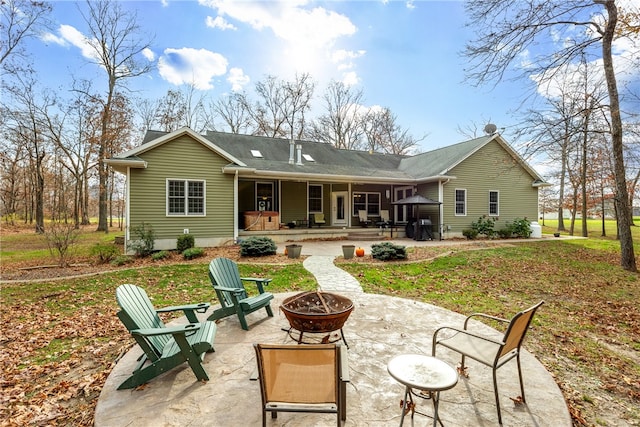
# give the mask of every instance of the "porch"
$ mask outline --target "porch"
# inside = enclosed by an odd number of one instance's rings
[[[254,231],[240,230],[237,236],[241,239],[245,239],[252,236],[263,236],[271,238],[275,243],[281,243],[293,241],[316,240],[353,240],[380,241],[406,237],[405,224],[393,225],[395,226],[379,227],[374,226],[364,227],[360,226],[348,227],[316,226],[311,227],[307,225],[292,228],[284,227],[277,230],[266,230]]]

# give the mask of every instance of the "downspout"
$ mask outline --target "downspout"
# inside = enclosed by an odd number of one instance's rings
[[[451,179],[447,179],[445,182],[439,181],[439,200],[441,203],[439,204],[440,226],[439,224],[440,232],[440,240],[443,240],[444,229],[444,225],[443,221],[444,217],[444,204],[442,203],[443,199],[443,192],[444,194],[443,188],[450,180]]]
[[[347,214],[348,222],[347,226],[350,228],[352,224],[352,212],[351,212],[353,208],[351,205],[352,201],[352,192],[351,194],[352,188],[352,184],[350,181],[348,184],[348,194],[347,199],[348,197],[347,204]]]
[[[233,204],[233,226],[234,232],[233,239],[234,243],[238,243],[239,232],[238,231],[238,218],[239,214],[238,209],[238,170],[236,170],[234,176],[233,193],[234,197]]]
[[[125,229],[124,250],[124,254],[127,254],[128,245],[130,237],[130,185],[131,181],[130,174],[131,168],[127,167],[126,183],[125,187],[126,191],[125,200],[126,200],[125,205],[125,225],[126,223]]]

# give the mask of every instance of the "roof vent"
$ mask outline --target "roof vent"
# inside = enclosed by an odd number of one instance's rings
[[[489,123],[484,127],[484,131],[487,135],[491,135],[497,132],[497,127],[495,124]]]

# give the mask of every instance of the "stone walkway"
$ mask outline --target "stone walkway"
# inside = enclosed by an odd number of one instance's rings
[[[355,278],[345,271],[337,267],[334,263],[334,256],[312,255],[304,260],[303,267],[314,275],[318,283],[319,290],[326,292],[346,293],[357,292],[361,293],[363,291],[359,283]]]

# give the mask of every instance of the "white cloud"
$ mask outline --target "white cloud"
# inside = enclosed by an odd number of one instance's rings
[[[74,46],[80,49],[81,53],[84,57],[93,61],[98,61],[98,55],[95,49],[92,47],[88,38],[74,27],[69,25],[60,25],[57,31],[59,35],[57,35],[50,33],[46,33],[40,38],[45,42],[50,42],[66,47],[70,45]]]
[[[347,86],[353,86],[359,83],[360,82],[360,78],[358,77],[356,72],[352,71],[348,72],[343,75],[342,82]]]
[[[304,43],[311,47],[324,47],[330,45],[338,38],[356,33],[356,28],[348,17],[321,7],[316,7],[311,9],[302,7],[307,4],[307,0],[297,0],[261,2],[241,2],[234,0],[200,0],[201,4],[218,10],[219,17],[227,16],[235,20],[248,24],[259,31],[267,27],[278,37],[291,43]]]
[[[41,40],[46,43],[52,43],[57,44],[61,46],[68,46],[68,44],[64,38],[55,35],[49,32],[45,33],[41,36]]]
[[[223,75],[226,73],[228,62],[224,56],[204,49],[183,48],[179,49],[167,48],[158,61],[158,66],[159,72],[162,78],[175,85],[188,84],[193,84],[196,89],[203,90],[213,89],[213,85],[211,82],[214,77]]]
[[[335,63],[339,63],[348,60],[356,59],[363,56],[367,52],[364,50],[352,51],[340,49],[333,52],[331,56],[331,60]]]
[[[235,26],[226,21],[223,17],[219,16],[212,18],[211,16],[207,16],[206,21],[206,26],[212,28],[217,28],[223,30],[238,30]]]
[[[142,52],[143,55],[148,61],[153,62],[155,59],[155,54],[151,49],[147,48],[144,48]]]
[[[310,72],[317,78],[322,73],[322,69],[327,67],[327,59],[332,56],[331,50],[338,40],[355,34],[357,28],[347,16],[319,6],[315,7],[310,6],[311,2],[306,0],[254,1],[219,0],[198,0],[201,4],[216,10],[219,17],[223,17],[228,21],[235,21],[248,25],[258,31],[268,30],[281,42],[281,46],[264,46],[263,50],[269,49],[274,69],[282,68],[281,72]]]
[[[241,68],[231,68],[229,71],[229,75],[227,81],[231,84],[233,92],[241,91],[250,81],[250,77],[246,76]]]

